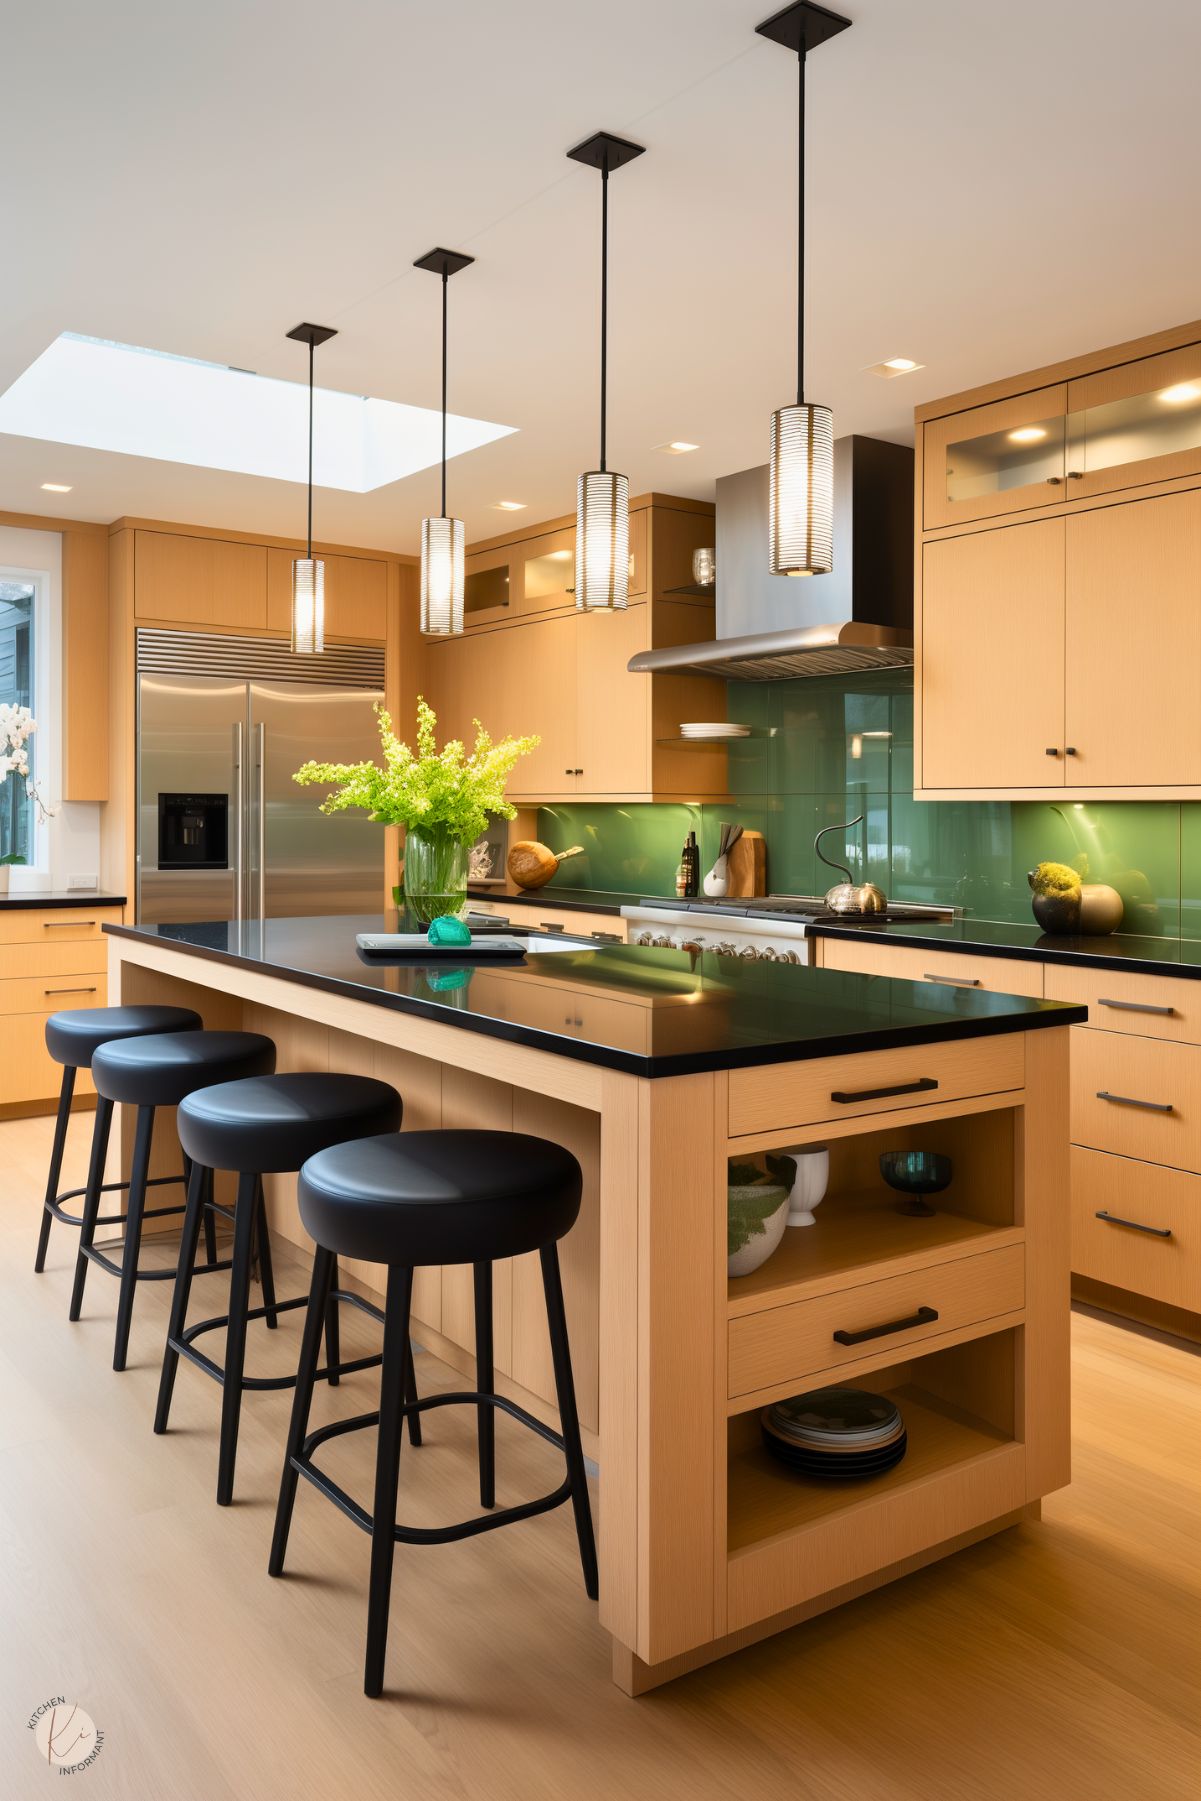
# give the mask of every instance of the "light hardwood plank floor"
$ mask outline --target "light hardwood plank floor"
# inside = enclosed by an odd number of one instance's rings
[[[181,1366],[170,1436],[150,1432],[170,1284],[141,1287],[127,1373],[110,1371],[116,1283],[93,1268],[79,1325],[65,1319],[75,1232],[55,1226],[46,1274],[34,1277],[32,1259],[50,1121],[0,1124],[0,1797],[23,1801],[46,1788],[26,1719],[43,1699],[62,1694],[91,1713],[106,1741],[80,1792],[121,1801],[260,1801],[311,1796],[414,1801],[585,1801],[627,1795],[670,1801],[1124,1801],[1181,1801],[1201,1790],[1201,1736],[1196,1708],[1199,1661],[1201,1366],[1190,1352],[1079,1314],[1075,1320],[1075,1482],[1045,1505],[1043,1523],[1018,1527],[847,1607],[634,1701],[610,1685],[608,1643],[582,1590],[568,1510],[456,1546],[398,1549],[386,1697],[372,1704],[361,1693],[368,1540],[302,1483],[285,1580],[264,1573],[289,1397],[250,1395],[244,1410],[235,1506],[214,1505],[218,1389],[197,1371]],[[429,1417],[425,1447],[402,1455],[402,1515],[423,1522],[474,1511],[472,1421],[445,1409]],[[502,1502],[557,1482],[555,1454],[503,1420],[497,1437]],[[369,1504],[373,1441],[370,1433],[328,1447],[327,1467]],[[299,1314],[272,1335],[254,1328],[253,1368],[294,1368]],[[320,1419],[371,1409],[375,1378],[367,1373],[320,1397]],[[223,1310],[224,1278],[195,1282],[192,1319]],[[459,1381],[424,1353],[417,1366],[424,1392]],[[304,1289],[304,1266],[281,1246],[281,1294]],[[365,1348],[377,1328],[351,1314],[344,1342]],[[76,1125],[72,1167],[81,1171],[88,1121]]]

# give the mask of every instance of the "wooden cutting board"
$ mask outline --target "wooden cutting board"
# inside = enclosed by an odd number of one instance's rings
[[[728,854],[728,896],[741,898],[765,895],[767,891],[766,870],[766,842],[761,833],[745,829]]]

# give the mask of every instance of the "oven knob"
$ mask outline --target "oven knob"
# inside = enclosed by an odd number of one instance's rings
[[[671,938],[667,936],[661,935],[653,938],[653,946],[657,948],[673,948],[673,944]]]
[[[778,954],[774,948],[770,946],[765,946],[758,952],[759,960],[770,961],[778,960]]]
[[[634,941],[637,945],[646,946],[650,946],[653,942],[652,934],[648,931],[642,931],[637,934]]]
[[[737,954],[735,945],[729,941],[719,941],[715,947],[717,955],[732,956]]]
[[[758,960],[759,954],[753,945],[746,945],[738,954],[744,960]]]
[[[800,960],[797,953],[792,950],[787,950],[779,953],[779,960],[787,963],[798,964]]]

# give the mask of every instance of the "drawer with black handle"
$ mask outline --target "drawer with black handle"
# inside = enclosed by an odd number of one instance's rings
[[[1101,1151],[1072,1148],[1072,1269],[1077,1275],[1193,1312],[1201,1312],[1201,1175],[1142,1163]]]

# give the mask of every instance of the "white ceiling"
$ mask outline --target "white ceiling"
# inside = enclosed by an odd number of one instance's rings
[[[449,507],[466,519],[469,540],[572,508],[576,474],[596,458],[599,177],[563,158],[571,144],[601,127],[645,142],[649,153],[612,178],[610,462],[643,488],[710,497],[715,476],[765,459],[768,414],[792,396],[796,72],[790,56],[753,33],[772,0],[269,0],[64,0],[5,4],[0,199],[0,391],[65,329],[301,380],[307,353],[283,335],[303,318],[339,329],[318,357],[323,385],[420,405],[438,404],[438,281],[410,264],[437,243],[479,259],[451,282],[451,408],[521,429],[451,464]],[[835,407],[836,429],[909,439],[915,402],[1201,315],[1197,113],[1201,10],[1193,0],[1015,0],[846,0],[855,25],[809,62],[809,393]],[[126,513],[287,534],[303,531],[304,491],[291,484],[0,435],[0,509],[104,520]],[[437,508],[436,470],[363,495],[319,490],[314,531],[332,541],[415,550],[421,515]],[[925,363],[919,373],[886,383],[862,369],[898,353]],[[669,458],[653,447],[677,436],[699,442],[699,453]],[[523,516],[491,510],[501,497],[527,501]],[[69,496],[42,493],[46,479],[74,484]]]

